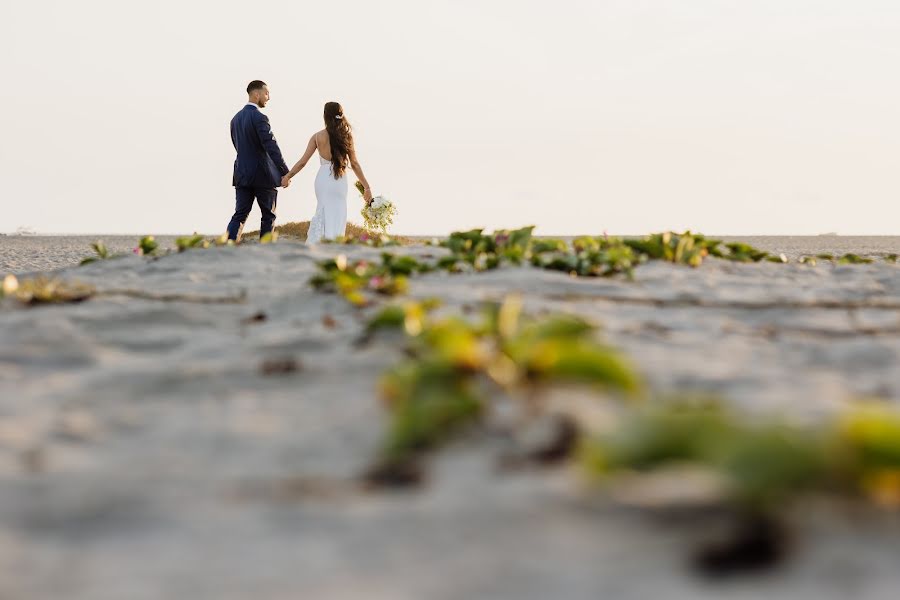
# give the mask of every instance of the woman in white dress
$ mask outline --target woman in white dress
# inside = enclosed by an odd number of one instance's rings
[[[283,178],[282,187],[287,188],[291,178],[301,171],[317,150],[320,158],[320,167],[315,180],[315,190],[317,201],[316,211],[311,221],[306,243],[315,244],[324,239],[332,239],[345,235],[347,216],[347,204],[348,184],[345,175],[348,164],[364,187],[364,199],[367,203],[372,201],[371,190],[356,156],[351,128],[340,104],[336,102],[327,102],[324,107],[325,129],[314,134],[310,139],[305,153]]]

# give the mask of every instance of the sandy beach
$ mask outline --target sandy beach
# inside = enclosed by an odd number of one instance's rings
[[[140,290],[181,301],[142,299],[112,294],[78,304],[30,308],[4,303],[0,318],[0,597],[98,599],[225,598],[573,598],[892,598],[897,590],[900,522],[893,516],[806,507],[798,516],[800,533],[789,559],[777,569],[718,582],[699,577],[688,565],[691,545],[707,528],[684,516],[654,516],[622,506],[589,488],[575,468],[502,470],[496,440],[475,434],[432,457],[426,485],[409,491],[366,491],[352,484],[370,463],[386,418],[375,388],[380,374],[402,358],[402,340],[387,335],[362,348],[356,343],[374,309],[354,309],[338,295],[317,293],[307,284],[319,261],[339,255],[378,260],[380,249],[283,243],[190,251],[153,260],[133,255],[60,271],[61,278],[89,283],[102,291]],[[600,324],[602,338],[626,355],[654,393],[713,393],[740,409],[819,420],[862,396],[900,400],[900,266],[879,262],[867,265],[739,264],[710,259],[697,269],[656,261],[638,267],[633,282],[622,277],[589,279],[523,266],[475,274],[432,273],[412,278],[408,299],[442,298],[444,313],[462,313],[481,302],[521,292],[527,311],[576,313]],[[774,251],[797,254],[839,250],[844,238],[820,238],[822,246],[792,246],[783,237]],[[446,249],[414,245],[390,251],[418,257],[440,257]],[[4,257],[5,269],[33,270],[38,263]],[[890,245],[857,246],[852,250],[892,252]],[[592,402],[590,391],[571,391],[575,402]]]
[[[68,267],[77,266],[83,258],[95,255],[89,244],[101,239],[113,253],[132,253],[140,236],[130,235],[70,235],[48,236],[43,235],[25,236],[8,235],[0,237],[0,273],[23,273],[47,271]],[[167,247],[173,247],[176,236],[156,236],[160,243]]]
[[[38,235],[34,236],[0,236],[0,274],[11,273],[15,274],[53,270],[77,265],[84,258],[94,254],[89,244],[101,239],[113,253],[132,253],[139,236],[131,235],[64,235],[52,236]],[[849,252],[855,252],[863,256],[877,256],[900,252],[900,237],[896,236],[713,236],[726,241],[739,241],[748,243],[775,254],[784,254],[787,258],[795,260],[804,255],[813,255],[824,253],[839,255]],[[162,247],[174,247],[175,235],[157,235],[156,238]],[[562,236],[562,239],[572,240],[572,236]],[[253,236],[247,236],[248,241],[254,241]],[[422,236],[422,240],[431,238]]]
[[[0,226],[0,600],[896,600],[900,592],[900,145],[899,2],[752,1],[350,2],[14,2],[0,8],[3,214]]]

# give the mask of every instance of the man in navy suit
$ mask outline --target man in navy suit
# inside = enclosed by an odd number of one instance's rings
[[[289,170],[271,130],[268,118],[259,109],[264,107],[270,98],[266,83],[255,79],[247,86],[248,102],[231,120],[231,138],[238,155],[234,163],[233,181],[236,191],[236,208],[227,229],[229,240],[239,240],[245,223],[252,208],[254,198],[258,203],[262,214],[260,237],[272,231],[275,219],[277,189],[281,184],[281,179]]]

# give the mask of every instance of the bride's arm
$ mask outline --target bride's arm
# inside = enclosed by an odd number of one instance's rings
[[[349,151],[350,166],[360,182],[363,186],[364,190],[364,199],[367,203],[372,201],[372,195],[369,183],[366,179],[356,155],[355,149],[351,148]]]
[[[283,178],[283,187],[287,187],[286,183],[301,170],[304,168],[312,156],[316,149],[316,145],[315,134],[310,139],[308,145],[304,154]]]

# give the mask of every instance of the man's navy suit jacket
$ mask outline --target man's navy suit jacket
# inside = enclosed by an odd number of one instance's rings
[[[282,177],[289,171],[271,129],[268,118],[256,107],[248,104],[234,116],[231,122],[231,133],[232,141],[237,153],[234,165],[233,186],[240,187],[273,189],[280,186]]]

